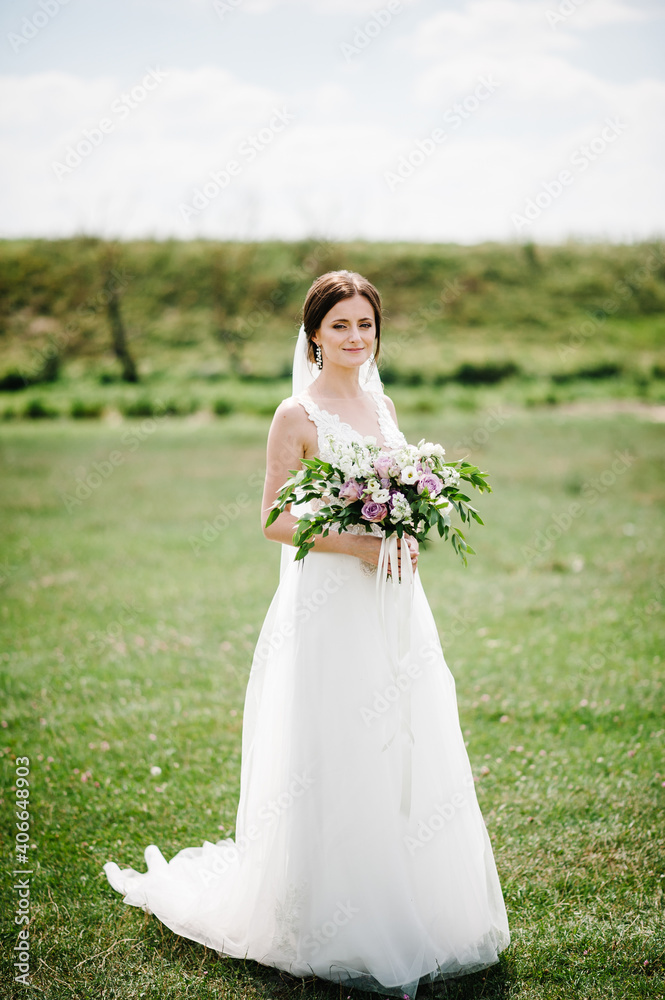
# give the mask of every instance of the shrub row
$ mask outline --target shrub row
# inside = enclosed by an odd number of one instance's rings
[[[275,391],[263,391],[257,394],[233,398],[233,394],[219,397],[210,403],[191,398],[164,401],[147,395],[117,404],[122,416],[132,419],[166,416],[185,416],[209,407],[216,416],[223,417],[235,412],[243,412],[263,416],[272,416],[282,394],[286,395],[283,384],[273,383]],[[402,373],[398,376],[387,367],[381,373],[384,384],[433,390],[447,383],[457,383],[467,388],[494,384],[522,372],[510,362],[504,366],[463,364],[453,376],[426,378],[420,373]],[[556,394],[547,388],[586,380],[592,382],[624,376],[628,385],[632,383],[640,389],[640,396],[651,381],[665,381],[665,365],[654,364],[649,373],[628,372],[623,365],[613,362],[601,362],[594,366],[572,372],[563,372],[539,379],[530,380],[530,384],[540,385],[548,392],[552,402],[558,401]],[[1,415],[3,420],[22,419],[36,420],[68,417],[78,420],[101,418],[110,404],[99,399],[91,400],[74,399],[69,404],[55,405],[47,398],[35,396],[22,408],[7,407]],[[413,398],[411,405],[418,409],[424,398]],[[432,400],[427,397],[427,407],[431,409]]]

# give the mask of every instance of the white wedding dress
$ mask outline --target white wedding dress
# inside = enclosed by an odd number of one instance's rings
[[[147,873],[104,865],[109,881],[127,903],[146,909],[177,933],[232,957],[246,958],[302,976],[315,975],[362,989],[414,998],[419,983],[465,974],[492,965],[510,941],[504,902],[459,723],[454,681],[444,659],[436,627],[417,572],[414,577],[406,657],[398,652],[404,626],[399,584],[390,583],[377,601],[377,573],[352,555],[311,552],[301,562],[285,559],[282,576],[258,640],[247,688],[243,725],[241,783],[235,838],[183,849],[168,863],[155,845],[146,848]],[[317,426],[320,456],[328,458],[327,435],[346,442],[363,439],[356,431],[303,396],[298,397]],[[405,443],[380,394],[372,393],[385,446],[397,447]]]

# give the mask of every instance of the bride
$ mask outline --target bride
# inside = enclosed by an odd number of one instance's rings
[[[444,659],[435,624],[417,572],[418,543],[405,535],[388,585],[377,577],[385,543],[379,527],[319,536],[303,561],[294,561],[293,532],[303,506],[283,512],[263,533],[283,546],[280,581],[259,636],[247,688],[243,723],[241,784],[235,838],[183,849],[168,863],[155,845],[146,848],[147,873],[139,873],[110,862],[104,866],[109,881],[128,903],[150,911],[175,932],[229,956],[252,959],[301,977],[313,974],[362,989],[413,999],[419,984],[473,972],[495,963],[510,939],[503,898],[458,719],[454,681]],[[330,442],[350,443],[371,436],[387,451],[404,445],[392,402],[383,394],[376,367],[381,335],[381,304],[377,289],[358,273],[335,270],[316,279],[307,294],[294,361],[293,395],[278,406],[269,432],[262,525],[281,486],[304,457],[330,457]]]

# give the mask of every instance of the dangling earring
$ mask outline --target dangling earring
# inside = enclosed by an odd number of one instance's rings
[[[315,354],[316,364],[319,370],[321,370],[323,366],[323,358],[322,351],[320,345],[315,344]]]
[[[365,384],[371,380],[374,370],[376,367],[376,359],[374,354],[372,354],[371,361],[366,375],[364,381]]]

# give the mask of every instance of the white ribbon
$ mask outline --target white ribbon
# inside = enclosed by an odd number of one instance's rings
[[[402,788],[400,810],[407,820],[410,814],[411,796],[411,750],[414,739],[411,727],[411,699],[409,687],[402,691],[399,685],[399,678],[404,675],[411,647],[411,615],[414,591],[414,577],[411,554],[405,539],[401,539],[401,581],[398,559],[398,540],[396,535],[384,536],[381,545],[377,570],[376,590],[380,619],[387,638],[391,671],[398,693],[400,718],[399,731],[402,744]],[[395,608],[395,645],[391,640],[386,625],[386,600],[389,571]],[[389,747],[394,738],[394,734],[383,749]]]

